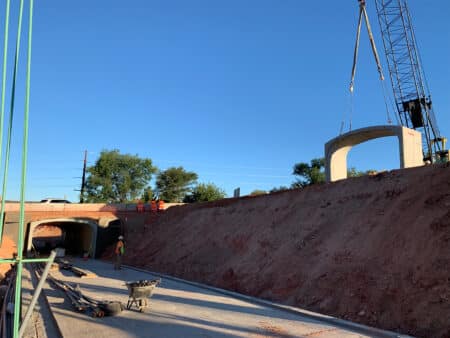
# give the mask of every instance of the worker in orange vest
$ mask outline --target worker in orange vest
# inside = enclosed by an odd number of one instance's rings
[[[121,268],[122,260],[122,256],[123,256],[125,251],[124,242],[124,237],[121,235],[120,235],[116,244],[115,251],[116,258],[114,266],[115,271],[116,270],[120,270]]]
[[[138,213],[139,212],[143,212],[144,210],[144,205],[142,201],[143,200],[139,200],[136,207]]]
[[[158,211],[163,211],[164,209],[164,201],[160,199],[158,202]]]
[[[155,200],[152,200],[151,203],[151,211],[153,212],[157,212],[157,204]]]

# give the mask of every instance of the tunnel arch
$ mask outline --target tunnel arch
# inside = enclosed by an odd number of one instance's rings
[[[408,168],[423,165],[422,142],[421,133],[417,131],[401,126],[381,125],[357,129],[341,135],[329,141],[325,145],[325,172],[327,182],[330,182],[347,178],[347,156],[350,150],[355,146],[373,139],[393,136],[397,137],[399,142],[400,164],[400,168]]]
[[[28,233],[28,237],[26,249],[29,254],[32,249],[35,230],[42,225],[51,225],[60,227],[61,224],[66,225],[69,229],[71,224],[73,230],[77,225],[81,226],[77,229],[79,229],[83,226],[90,229],[89,238],[87,241],[86,234],[84,234],[82,246],[82,250],[90,253],[91,257],[95,257],[96,253],[97,238],[98,230],[98,223],[95,221],[90,219],[70,218],[55,218],[51,219],[44,219],[30,222],[29,227]]]
[[[118,217],[107,217],[103,218],[100,218],[98,222],[97,243],[95,257],[101,257],[110,246],[117,241],[118,236],[123,234],[124,222]]]

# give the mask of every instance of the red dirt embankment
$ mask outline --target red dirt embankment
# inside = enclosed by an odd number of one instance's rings
[[[33,238],[37,238],[42,237],[46,238],[47,237],[54,237],[59,238],[63,235],[62,230],[60,227],[54,225],[48,224],[44,224],[36,227],[33,234]]]
[[[160,217],[145,234],[133,233],[127,240],[126,263],[276,301],[374,326],[423,337],[450,337],[450,169],[446,164],[391,172],[309,187],[304,189],[251,198],[231,199],[211,203],[173,207]]]
[[[0,248],[0,257],[3,258],[13,258],[14,255],[17,254],[17,247],[15,242],[8,236],[4,235],[2,241]],[[1,264],[0,265],[0,280],[3,280],[6,274],[11,268],[11,264],[5,263]]]

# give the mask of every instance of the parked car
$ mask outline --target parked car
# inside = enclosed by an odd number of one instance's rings
[[[71,203],[71,202],[65,199],[51,198],[47,198],[42,200],[41,199],[40,203]]]

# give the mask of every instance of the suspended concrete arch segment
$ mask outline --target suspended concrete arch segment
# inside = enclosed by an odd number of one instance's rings
[[[422,140],[421,133],[417,131],[402,126],[384,125],[380,125],[354,130],[328,141],[325,145],[325,170],[327,182],[330,182],[347,178],[347,156],[352,147],[373,139],[394,136],[398,138],[399,142],[400,164],[400,168],[406,168],[419,166],[423,166]],[[370,154],[366,157],[370,160]]]
[[[63,224],[65,223],[74,227],[77,227],[77,225],[90,228],[91,231],[88,233],[81,234],[82,240],[81,244],[84,251],[89,251],[95,259],[98,228],[98,223],[92,220],[87,219],[73,218],[54,218],[52,219],[44,219],[36,221],[31,222],[29,228],[28,238],[27,245],[27,252],[31,252],[32,248],[34,230],[40,225],[45,224]]]

